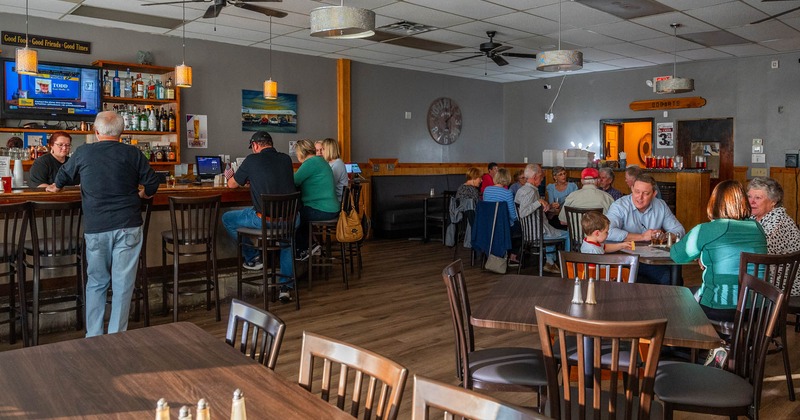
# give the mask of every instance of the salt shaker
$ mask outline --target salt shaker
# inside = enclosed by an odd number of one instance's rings
[[[673,243],[673,235],[670,233],[668,232],[666,233],[667,237],[667,247],[670,249]]]
[[[196,420],[210,420],[210,412],[208,404],[205,399],[201,398],[197,403],[196,416]]]
[[[232,406],[231,415],[231,420],[246,420],[245,400],[242,392],[240,389],[236,389],[233,394]]]
[[[432,188],[430,190],[430,195],[431,197],[435,196],[435,190],[436,189]]]
[[[587,291],[587,297],[585,303],[588,304],[593,305],[597,303],[596,301],[595,286],[595,280],[592,276],[589,280]]]
[[[192,416],[190,410],[188,406],[183,406],[180,408],[178,420],[192,420]]]
[[[572,300],[572,304],[584,304],[583,300],[581,286],[580,281],[578,277],[575,278],[575,279],[573,295]]]
[[[158,400],[157,405],[156,411],[155,420],[170,420],[169,409],[169,405],[165,399],[163,398]]]

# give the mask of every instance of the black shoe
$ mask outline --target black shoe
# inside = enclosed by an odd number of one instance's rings
[[[297,256],[297,260],[301,261],[305,261],[309,259],[310,255],[307,250],[304,250],[300,252],[298,258]]]
[[[287,303],[291,302],[292,298],[290,293],[292,289],[284,286],[280,288],[279,296],[278,298],[281,303]]]

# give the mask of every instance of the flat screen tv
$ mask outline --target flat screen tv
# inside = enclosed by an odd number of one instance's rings
[[[216,175],[223,173],[223,170],[221,157],[217,156],[196,156],[197,177],[202,181],[212,181]]]
[[[48,62],[38,62],[37,74],[20,74],[16,72],[14,59],[4,59],[2,63],[3,77],[2,90],[3,98],[0,117],[6,119],[62,120],[93,121],[97,113],[102,110],[102,96],[101,69],[97,67],[73,64],[64,64]]]

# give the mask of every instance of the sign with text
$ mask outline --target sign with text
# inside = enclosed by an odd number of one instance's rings
[[[701,97],[682,97],[678,98],[635,101],[630,103],[629,108],[634,111],[661,110],[675,109],[692,108],[699,108],[705,106],[706,100]]]
[[[38,35],[28,34],[28,46],[32,48],[41,49],[46,49],[85,54],[91,54],[91,42],[82,41]],[[25,46],[26,37],[24,33],[2,31],[1,35],[2,39],[1,43],[4,45]]]

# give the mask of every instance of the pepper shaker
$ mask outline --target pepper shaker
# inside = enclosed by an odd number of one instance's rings
[[[587,297],[585,303],[591,305],[597,304],[596,300],[595,287],[595,280],[593,277],[589,279],[589,282],[587,290]]]

